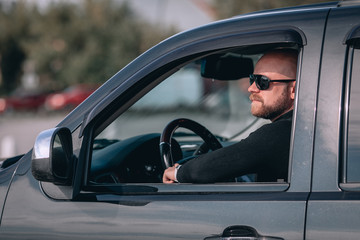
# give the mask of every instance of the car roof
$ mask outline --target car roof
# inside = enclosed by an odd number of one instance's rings
[[[248,13],[235,16],[233,17],[242,17],[258,15],[283,13],[284,12],[304,11],[309,10],[320,9],[333,8],[338,7],[341,2],[344,2],[342,1],[336,1],[332,2],[320,3],[295,6],[281,8],[269,9],[258,11],[256,11]],[[356,2],[360,4],[360,0]]]
[[[352,6],[356,5],[360,5],[360,0],[343,0],[339,1],[334,1],[321,3],[307,4],[303,5],[286,7],[280,8],[261,10],[234,16],[233,18],[240,17],[252,16],[262,14],[260,15],[269,14],[274,14],[288,12],[300,11],[304,11],[318,9],[326,9],[340,7]]]

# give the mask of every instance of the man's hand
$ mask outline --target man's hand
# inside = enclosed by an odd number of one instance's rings
[[[174,180],[176,180],[175,175],[175,170],[176,166],[180,165],[179,164],[175,164],[174,166],[168,168],[164,171],[163,178],[163,183],[169,184],[177,182]]]

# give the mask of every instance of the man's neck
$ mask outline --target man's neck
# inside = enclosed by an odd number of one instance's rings
[[[271,122],[274,122],[282,116],[289,112],[293,110],[293,107],[292,107],[286,111],[283,112],[283,113],[272,119],[271,118]]]

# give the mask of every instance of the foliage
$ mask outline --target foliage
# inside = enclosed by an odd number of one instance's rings
[[[25,60],[33,62],[40,79],[40,83],[44,88],[59,89],[75,83],[87,82],[102,83],[140,54],[173,33],[141,21],[137,18],[126,4],[121,5],[113,1],[84,0],[83,4],[57,3],[42,11],[35,6],[20,1],[9,9],[0,9],[0,41],[1,69],[0,92],[7,93],[19,85],[22,66]]]

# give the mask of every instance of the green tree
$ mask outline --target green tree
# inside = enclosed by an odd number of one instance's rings
[[[14,40],[14,45],[18,51],[23,53],[24,58],[16,60],[20,66],[25,59],[30,60],[35,64],[37,74],[39,75],[41,84],[47,88],[60,89],[72,84],[84,82],[91,83],[101,83],[109,78],[133,59],[153,45],[174,33],[173,31],[157,27],[145,22],[140,21],[126,4],[121,5],[114,1],[83,0],[82,4],[60,3],[52,5],[44,11],[40,11],[36,6],[30,7],[21,2],[17,4],[10,10],[0,12],[0,31],[5,34],[0,39],[0,45],[5,47],[0,49],[0,53],[3,58],[9,45],[7,41],[10,37]],[[18,84],[18,80],[11,79],[4,75],[5,66],[2,70],[3,83],[0,87],[3,91],[9,91],[9,87],[5,87],[10,82]],[[15,71],[19,73],[19,67]]]
[[[21,35],[26,32],[26,16],[23,15],[25,9],[23,5],[19,4],[18,8],[13,8],[6,11],[1,10],[0,13],[0,65],[1,73],[0,88],[0,92],[8,92],[15,88],[19,84],[19,80],[21,75],[22,62],[23,63],[26,57],[26,53],[19,41]]]

